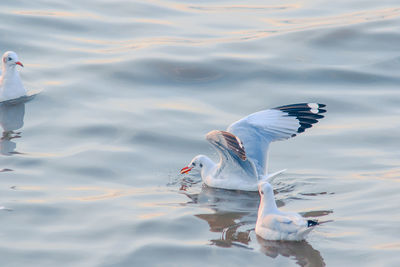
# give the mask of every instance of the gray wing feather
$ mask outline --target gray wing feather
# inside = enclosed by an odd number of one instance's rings
[[[246,154],[249,159],[254,162],[257,169],[258,174],[263,175],[267,175],[267,159],[269,144],[274,141],[283,140],[293,137],[300,133],[304,132],[307,128],[311,128],[313,124],[317,123],[319,119],[325,117],[320,114],[327,111],[322,108],[326,105],[314,103],[303,103],[277,107],[272,109],[260,111],[252,114],[232,124],[228,127],[227,131],[240,138],[246,148]]]
[[[220,156],[220,171],[222,171],[226,168],[231,168],[236,166],[234,165],[240,166],[249,176],[258,177],[256,169],[253,163],[248,159],[246,155],[245,148],[239,138],[228,132],[215,130],[210,132],[206,135],[206,139],[215,147],[218,152]]]

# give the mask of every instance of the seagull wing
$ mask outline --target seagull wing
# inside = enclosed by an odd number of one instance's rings
[[[297,232],[300,228],[302,228],[306,227],[305,221],[301,219],[297,218],[288,217],[283,215],[276,214],[272,214],[267,216],[266,216],[263,221],[263,225],[275,231],[289,233],[293,233]]]
[[[249,161],[246,154],[245,149],[240,139],[231,133],[224,131],[213,130],[206,135],[206,139],[216,148],[220,157],[219,169],[219,173],[224,172],[234,172],[238,173],[243,172],[248,176],[253,177],[256,179],[258,178],[257,172],[253,162]]]
[[[228,127],[227,131],[240,138],[246,150],[247,157],[253,162],[257,169],[258,175],[267,175],[267,154],[270,143],[274,141],[283,140],[293,137],[300,133],[304,132],[307,128],[311,128],[313,124],[317,123],[319,119],[325,117],[320,114],[326,112],[324,104],[310,103],[302,103],[283,106],[261,111],[251,114],[244,118],[232,124]]]

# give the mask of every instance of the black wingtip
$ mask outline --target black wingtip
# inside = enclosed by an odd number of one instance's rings
[[[307,227],[312,227],[318,225],[319,225],[318,221],[311,220],[307,220]]]
[[[277,107],[274,109],[284,110],[282,109],[287,109],[304,108],[309,108],[320,109],[326,107],[326,104],[316,103],[299,103],[297,104],[291,104]]]
[[[319,119],[325,118],[321,113],[325,113],[327,111],[323,108],[327,105],[318,103],[300,103],[298,104],[294,104],[277,107],[275,109],[279,110],[287,114],[287,116],[294,117],[299,120],[300,126],[298,129],[297,133],[303,133],[307,128],[311,128],[313,124],[317,123]]]

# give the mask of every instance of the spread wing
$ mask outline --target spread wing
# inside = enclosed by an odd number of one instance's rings
[[[272,109],[265,110],[254,113],[232,124],[228,127],[227,131],[240,138],[246,150],[246,155],[255,165],[259,175],[267,175],[267,154],[270,142],[287,139],[305,131],[307,128],[311,128],[313,124],[317,123],[319,119],[325,117],[320,114],[326,112],[324,104],[310,103],[303,103],[301,104],[295,104],[277,107]]]
[[[206,139],[215,147],[219,154],[220,158],[219,168],[219,172],[232,172],[237,173],[244,172],[244,176],[249,176],[258,179],[257,172],[253,162],[249,161],[246,154],[245,149],[240,139],[231,133],[224,131],[213,130],[206,135]]]

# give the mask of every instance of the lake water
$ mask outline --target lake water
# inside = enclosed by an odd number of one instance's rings
[[[14,50],[26,67],[19,70],[26,87],[44,91],[32,101],[10,107],[0,107],[0,125],[15,134],[3,136],[0,146],[0,266],[326,266],[399,266],[400,258],[399,224],[400,156],[400,5],[398,0],[376,1],[217,1],[96,1],[92,0],[50,1],[13,0],[0,2],[0,51]],[[308,217],[333,221],[316,228],[304,242],[268,242],[257,238],[254,232],[259,196],[255,193],[218,190],[202,187],[199,176],[181,176],[179,172],[196,154],[207,154],[217,160],[216,153],[203,137],[212,129],[224,130],[232,122],[255,111],[297,102],[316,102],[328,104],[326,117],[305,133],[288,141],[276,142],[271,146],[269,166],[271,171],[287,168],[287,172],[275,179],[276,199],[282,210],[296,211]]]

